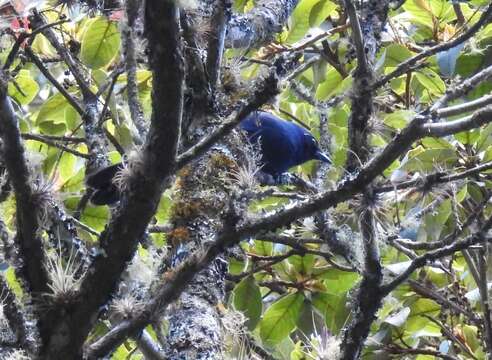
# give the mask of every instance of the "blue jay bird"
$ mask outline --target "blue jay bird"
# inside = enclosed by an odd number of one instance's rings
[[[278,178],[290,168],[310,160],[319,160],[330,164],[328,156],[321,151],[315,138],[305,129],[294,123],[283,120],[269,113],[261,111],[255,111],[246,117],[240,124],[240,128],[245,131],[250,142],[260,144],[262,172],[272,176],[275,183],[279,183]],[[91,198],[92,203],[99,205],[107,205],[117,203],[121,194],[112,180],[123,165],[119,163],[103,169],[88,177],[87,185],[95,190]]]

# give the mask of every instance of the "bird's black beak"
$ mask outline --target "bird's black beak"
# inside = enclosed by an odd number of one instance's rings
[[[328,163],[331,163],[331,161],[329,157],[326,154],[319,150],[318,149],[315,153],[314,158],[321,161]]]

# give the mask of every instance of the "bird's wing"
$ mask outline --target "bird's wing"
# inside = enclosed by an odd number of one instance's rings
[[[295,139],[281,127],[277,127],[275,128],[267,128],[263,129],[261,136],[262,151],[265,162],[265,168],[269,169],[274,173],[282,173],[286,171],[295,164],[296,154],[295,155],[296,150]]]
[[[113,179],[118,171],[120,171],[123,167],[123,163],[118,163],[113,165],[106,167],[88,176],[86,183],[91,187],[97,189],[107,188],[113,184]]]
[[[262,122],[260,118],[254,114],[251,114],[246,118],[242,121],[240,125],[241,129],[247,133],[249,138],[256,137],[260,135],[262,130]]]

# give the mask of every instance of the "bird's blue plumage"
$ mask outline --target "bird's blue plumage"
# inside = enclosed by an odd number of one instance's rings
[[[294,123],[283,120],[269,113],[261,111],[257,111],[252,113],[241,122],[240,126],[248,135],[249,140],[253,143],[259,142],[261,146],[262,162],[262,171],[275,176],[283,173],[293,166],[299,165],[309,160],[317,159],[325,162],[329,162],[328,157],[320,151],[318,144],[312,135],[305,129]]]
[[[262,162],[262,172],[273,176],[276,184],[275,178],[285,172],[292,167],[314,159],[329,162],[328,157],[321,152],[315,139],[308,131],[294,123],[283,120],[269,113],[261,111],[254,111],[241,122],[240,126],[248,135],[249,140],[253,143],[259,142],[261,146]],[[119,189],[113,184],[113,178],[124,166],[119,163],[103,169],[88,177],[87,184],[94,190],[91,200],[94,204],[102,205],[116,203],[120,197]]]

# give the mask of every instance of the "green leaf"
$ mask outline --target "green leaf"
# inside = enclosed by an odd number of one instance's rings
[[[93,69],[97,69],[106,66],[115,58],[119,51],[121,39],[116,24],[106,18],[101,16],[90,20],[87,25],[81,40],[81,51],[80,56],[82,61],[89,67]]]
[[[8,90],[9,96],[13,97],[20,105],[26,105],[30,103],[36,96],[39,91],[39,85],[32,77],[29,70],[21,69],[15,78],[15,82],[17,85],[16,87],[13,82],[9,82],[8,86]],[[20,88],[22,92],[17,89]]]
[[[75,165],[77,161],[77,157],[75,155],[65,152],[64,152],[60,159],[60,161],[58,167],[58,171],[60,175],[62,181],[65,181],[69,179],[73,174],[73,170]]]
[[[465,145],[471,144],[469,145],[471,145],[475,143],[478,139],[481,133],[480,129],[476,129],[472,130],[466,131],[455,134],[454,133],[454,138],[461,143]]]
[[[313,8],[320,0],[301,0],[297,5],[292,14],[290,18],[290,24],[289,28],[290,30],[287,37],[286,42],[290,44],[294,43],[299,40],[303,38],[310,28],[310,14]]]
[[[341,75],[333,68],[330,68],[327,73],[326,80],[319,85],[316,91],[316,98],[320,100],[326,100],[329,96],[334,94],[341,84],[343,79]]]
[[[321,0],[311,9],[309,24],[310,22],[311,27],[316,27],[320,25],[337,7],[337,5],[331,1],[327,0]]]
[[[103,231],[109,217],[109,209],[105,206],[87,206],[83,213],[80,221],[97,231]],[[77,206],[79,201],[79,197],[72,197],[65,200],[65,204],[66,208],[71,210],[75,210]]]
[[[414,55],[414,53],[407,49],[405,46],[397,44],[392,44],[387,46],[385,50],[385,66],[390,68],[395,67],[401,64],[401,63]],[[387,69],[388,72],[393,69]]]
[[[440,78],[438,74],[429,69],[424,70],[426,71],[418,72],[414,73],[414,77],[412,79],[416,79],[425,89],[433,95],[438,96],[442,95],[445,92],[446,88],[444,81]]]
[[[311,254],[307,254],[303,256],[296,255],[289,257],[288,261],[293,265],[296,271],[303,275],[308,275],[312,273],[313,268],[315,261],[315,257]]]
[[[61,188],[61,191],[66,192],[76,192],[81,190],[85,185],[84,181],[85,177],[85,171],[84,169],[80,169],[77,173],[73,174],[69,179],[67,179]]]
[[[260,323],[260,336],[265,343],[273,345],[279,343],[284,338],[288,336],[295,327],[303,305],[304,299],[304,295],[300,292],[295,292],[297,293],[290,294],[273,303],[266,311]]]
[[[5,273],[6,281],[9,287],[15,295],[17,297],[21,299],[23,295],[23,291],[21,285],[16,276],[14,268],[10,266]]]
[[[453,149],[454,151],[454,148],[449,142],[444,139],[440,138],[436,138],[426,137],[421,140],[422,145],[426,148],[429,149]]]
[[[480,131],[480,135],[476,142],[476,147],[478,152],[486,150],[492,142],[492,124],[488,124],[485,128]]]
[[[243,312],[248,319],[247,322],[248,329],[253,330],[256,326],[261,316],[262,310],[262,299],[260,290],[253,276],[248,276],[236,285],[233,291],[234,296],[233,299],[234,308],[239,311]]]
[[[77,113],[74,114],[74,109],[60,93],[57,93],[50,97],[41,107],[36,120],[35,124],[41,129],[43,133],[54,135],[63,134],[67,129],[71,129],[74,123],[78,121],[79,117]]]
[[[384,117],[383,121],[386,125],[396,129],[400,129],[404,128],[415,115],[415,112],[410,110],[398,110]]]
[[[271,256],[273,253],[273,246],[271,242],[267,242],[258,240],[256,240],[255,239],[253,248],[250,250],[259,255],[266,256]]]
[[[162,195],[160,199],[159,205],[157,210],[156,215],[155,215],[159,223],[164,223],[168,221],[169,219],[171,214],[172,200],[171,192],[167,189]]]
[[[395,327],[400,327],[404,325],[411,311],[409,307],[404,307],[399,311],[393,314],[384,319],[384,322],[389,324]]]
[[[433,29],[433,24],[434,24],[433,20],[434,16],[433,17],[432,11],[427,0],[412,0],[404,2],[403,8],[408,17],[412,20],[411,21],[428,28]]]
[[[346,305],[347,303],[346,295],[344,294],[339,295],[318,293],[314,295],[312,300],[313,304],[324,316],[326,325],[330,331],[334,333],[338,333],[341,329],[345,323],[350,312]]]
[[[407,171],[429,171],[434,170],[436,164],[448,166],[455,164],[458,158],[454,149],[441,148],[425,149],[425,150],[420,146],[408,152],[408,161],[401,167]]]

